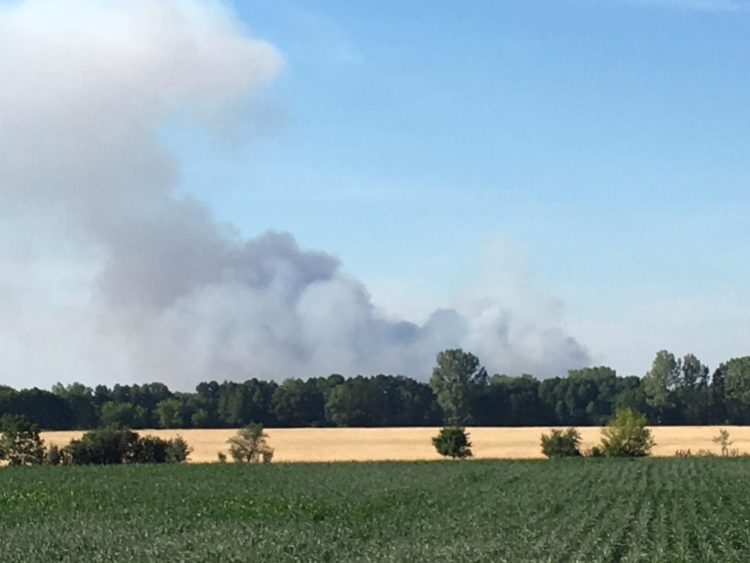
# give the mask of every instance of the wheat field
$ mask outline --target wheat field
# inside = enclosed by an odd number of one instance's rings
[[[269,443],[275,449],[274,462],[285,462],[383,461],[388,460],[414,461],[440,459],[431,443],[431,438],[438,433],[439,428],[303,428],[299,429],[268,429]],[[481,459],[533,459],[542,457],[539,444],[541,434],[549,431],[548,427],[526,427],[522,428],[468,428],[474,456]],[[721,427],[729,430],[733,443],[732,447],[744,452],[750,452],[750,427],[718,426],[698,427],[656,427],[652,429],[656,444],[652,455],[666,457],[675,455],[676,450],[692,450],[705,449],[719,453],[719,447],[711,441]],[[227,451],[226,440],[237,431],[230,429],[196,429],[160,430],[141,430],[137,432],[168,438],[180,435],[194,448],[189,461],[200,463],[216,461],[218,451]],[[43,432],[42,437],[47,443],[62,446],[81,435],[81,431]],[[600,427],[579,427],[585,449],[600,441]]]

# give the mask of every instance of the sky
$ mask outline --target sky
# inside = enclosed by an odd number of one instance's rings
[[[713,0],[584,0],[481,2],[287,2],[167,0],[155,7],[145,1],[0,1],[0,70],[12,86],[0,96],[0,286],[7,305],[0,311],[0,382],[16,386],[158,380],[188,389],[200,380],[389,372],[426,379],[439,349],[460,346],[475,352],[492,372],[554,376],[584,365],[610,365],[623,374],[645,374],[657,350],[694,354],[710,366],[748,353],[750,254],[750,136],[750,2]]]

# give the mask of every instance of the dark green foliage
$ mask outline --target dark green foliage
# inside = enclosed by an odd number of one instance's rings
[[[66,386],[60,383],[52,387],[52,392],[66,401],[73,417],[73,428],[78,429],[89,429],[97,426],[99,422],[97,407],[93,389],[85,386],[79,383],[74,383]]]
[[[18,391],[0,384],[0,414],[21,414],[44,430],[87,429],[117,425],[130,428],[237,428],[255,422],[271,427],[370,427],[463,425],[492,426],[601,426],[619,410],[630,408],[643,413],[651,424],[750,424],[750,357],[730,359],[712,373],[691,353],[679,358],[667,351],[658,352],[646,377],[618,376],[612,368],[604,366],[582,368],[541,381],[530,375],[512,376],[497,374],[488,379],[476,356],[459,349],[441,351],[429,385],[404,376],[387,375],[344,377],[338,374],[306,379],[291,379],[281,383],[252,379],[242,382],[201,382],[193,393],[173,392],[160,383],[87,387],[79,383],[54,385],[52,392],[36,389]]]
[[[129,429],[117,428],[112,427],[87,432],[79,439],[73,439],[65,449],[66,455],[72,465],[109,465],[133,462],[138,455],[139,445],[139,435]]]
[[[287,379],[273,393],[272,398],[273,412],[280,426],[287,427],[298,427],[321,426],[325,425],[325,406],[326,398],[323,391],[315,380]]]
[[[440,423],[441,418],[435,396],[428,385],[411,380],[402,376],[387,376],[382,374],[371,378],[359,376],[351,378],[331,389],[325,407],[326,419],[335,426],[352,427],[380,427],[427,426]]]
[[[43,442],[39,434],[38,426],[29,422],[27,418],[21,415],[4,415],[0,420],[0,461],[5,461],[11,466],[20,466],[39,465],[45,462],[45,451]]]
[[[106,427],[112,427],[116,426],[123,427],[142,428],[149,426],[148,421],[148,414],[145,408],[139,405],[127,402],[113,401],[108,401],[101,406],[100,416],[101,424]]]
[[[259,424],[251,424],[246,427],[238,431],[236,435],[232,437],[227,441],[230,446],[230,454],[235,462],[252,463],[262,462],[265,463],[271,463],[274,451],[267,442],[268,435],[264,432],[263,426]]]
[[[724,390],[724,403],[726,407],[726,415],[731,422],[739,424],[750,424],[750,356],[730,360],[719,367],[720,376]]]
[[[190,413],[181,399],[165,399],[156,405],[155,413],[159,428],[184,428],[190,424]]]
[[[443,427],[437,436],[433,437],[432,442],[438,453],[446,457],[465,459],[472,456],[471,447],[471,443],[469,440],[468,434],[463,427]]]
[[[648,456],[655,443],[647,426],[646,416],[632,409],[625,409],[617,412],[606,428],[602,429],[602,451],[606,457],[641,457]]]
[[[452,349],[440,352],[437,356],[436,365],[432,373],[430,384],[439,404],[443,411],[446,423],[456,425],[466,424],[474,421],[474,414],[475,406],[486,391],[487,373],[476,356],[460,349]]]
[[[182,437],[179,436],[167,441],[166,456],[166,463],[183,463],[187,461],[192,452],[192,448]]]
[[[52,443],[47,449],[45,454],[44,463],[47,465],[60,465],[65,463],[65,455],[63,449]]]
[[[74,426],[75,420],[69,404],[62,398],[51,392],[35,388],[17,391],[6,387],[0,390],[0,415],[11,414],[23,416],[41,429],[48,430],[60,430],[69,429]]]
[[[144,436],[139,438],[136,444],[134,444],[133,451],[126,458],[129,463],[167,463],[168,442],[164,439],[152,436]]]
[[[48,467],[0,470],[0,525],[3,563],[39,561],[187,561],[291,561],[536,562],[565,561],[605,562],[618,561],[745,561],[750,550],[750,460],[741,458],[691,458],[684,459],[574,460],[561,464],[538,461],[476,461],[467,463],[277,464],[248,467],[235,464],[176,465],[62,468]]]
[[[543,434],[541,438],[541,445],[543,454],[548,458],[577,457],[581,456],[580,448],[581,438],[580,433],[572,427],[565,430],[552,429],[549,435]]]
[[[73,440],[62,451],[62,459],[65,463],[73,465],[114,465],[132,463],[179,463],[185,461],[191,450],[185,441],[179,437],[171,440],[167,440],[151,436],[140,436],[135,432],[128,429],[113,427],[86,432],[79,440]]]

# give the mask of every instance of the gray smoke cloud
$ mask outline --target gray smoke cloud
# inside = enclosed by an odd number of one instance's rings
[[[163,123],[176,116],[208,129],[221,129],[222,121],[246,105],[281,71],[285,60],[271,44],[251,38],[223,3],[188,0],[28,0],[0,6],[0,255],[0,378],[13,385],[48,385],[56,380],[98,382],[159,380],[184,389],[204,379],[230,379],[391,372],[427,378],[438,350],[462,345],[480,355],[491,370],[551,375],[589,362],[585,348],[548,322],[519,322],[510,311],[492,300],[463,314],[454,308],[439,309],[422,325],[384,317],[373,304],[365,285],[343,273],[336,257],[300,249],[291,234],[270,232],[247,241],[216,220],[204,203],[178,196],[179,168],[159,134]]]

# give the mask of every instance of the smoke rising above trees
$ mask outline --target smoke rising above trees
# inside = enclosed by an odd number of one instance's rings
[[[302,249],[291,234],[271,231],[249,240],[215,218],[205,204],[179,194],[180,168],[161,135],[165,122],[176,119],[213,132],[262,95],[286,63],[274,45],[251,37],[224,3],[192,0],[72,1],[28,0],[0,7],[0,174],[0,289],[7,298],[0,316],[0,375],[27,379],[80,380],[161,380],[183,389],[210,378],[282,378],[330,373],[400,372],[425,379],[439,349],[471,345],[495,371],[533,371],[542,376],[589,363],[587,350],[550,321],[535,319],[516,331],[511,306],[491,301],[471,314],[449,307],[436,311],[423,325],[384,317],[373,303],[365,284],[347,275],[333,255]]]

